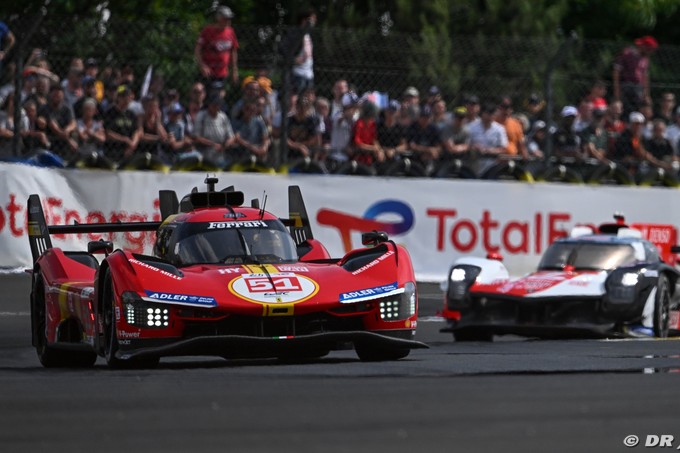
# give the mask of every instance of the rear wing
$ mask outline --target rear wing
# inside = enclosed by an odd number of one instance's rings
[[[35,194],[29,196],[27,205],[28,219],[28,230],[29,242],[34,263],[47,250],[52,248],[52,244],[50,234],[70,234],[93,233],[128,232],[147,231],[156,231],[160,226],[162,222],[128,222],[106,223],[98,223],[63,225],[47,225],[39,196]]]

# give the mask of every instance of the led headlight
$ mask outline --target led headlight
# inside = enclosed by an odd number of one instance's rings
[[[468,297],[467,296],[469,287],[473,284],[476,279],[481,272],[481,267],[461,264],[451,268],[447,292],[447,301],[449,308],[454,309],[461,308],[460,306],[467,304]]]
[[[637,284],[638,280],[638,273],[628,272],[621,277],[621,285],[626,286],[633,286]]]
[[[605,299],[611,304],[628,304],[632,303],[636,300],[637,286],[639,279],[639,273],[621,269],[612,272],[605,282],[606,294]]]
[[[397,321],[407,319],[415,314],[417,308],[416,287],[413,282],[407,282],[404,286],[404,292],[400,294],[384,298],[379,301],[379,310],[382,321]]]
[[[123,293],[122,300],[127,323],[134,326],[148,328],[163,328],[169,326],[170,318],[170,311],[168,305],[147,302],[141,299],[141,297],[135,292],[128,291]]]

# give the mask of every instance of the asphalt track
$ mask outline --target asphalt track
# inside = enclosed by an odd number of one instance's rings
[[[500,337],[493,343],[454,343],[449,335],[437,332],[442,324],[432,318],[441,302],[440,290],[434,285],[420,285],[421,309],[418,338],[430,345],[430,349],[413,351],[407,359],[388,363],[360,363],[352,351],[339,351],[313,363],[287,364],[266,360],[228,362],[218,358],[164,360],[158,369],[117,371],[107,369],[101,359],[92,370],[48,370],[41,368],[30,343],[27,302],[29,281],[26,276],[0,276],[0,452],[289,452],[617,452],[643,450],[648,436],[673,435],[672,448],[680,446],[680,344],[675,340],[594,341],[590,340],[542,341]],[[641,443],[631,449],[624,445],[624,437],[638,435]]]

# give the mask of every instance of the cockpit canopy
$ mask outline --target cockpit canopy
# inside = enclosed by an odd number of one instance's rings
[[[178,224],[169,224],[159,230],[157,240],[154,246],[154,254],[180,267],[198,264],[259,264],[296,262],[298,258],[295,244],[282,223],[278,220],[244,220],[242,221],[208,222],[190,222]]]
[[[632,243],[573,242],[555,242],[547,249],[538,266],[538,270],[560,270],[568,266],[578,270],[612,270],[618,267],[634,265],[644,254],[641,250],[638,254]]]

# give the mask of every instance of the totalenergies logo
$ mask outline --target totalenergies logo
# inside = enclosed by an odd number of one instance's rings
[[[411,207],[402,201],[389,199],[379,201],[370,206],[364,213],[362,217],[357,217],[353,215],[325,208],[319,210],[317,214],[317,222],[321,225],[336,228],[340,234],[345,252],[349,252],[352,248],[351,237],[352,232],[363,232],[375,230],[384,231],[391,235],[398,235],[406,233],[414,226],[414,213]],[[392,215],[399,219],[395,221],[386,221],[376,220],[379,216]]]

